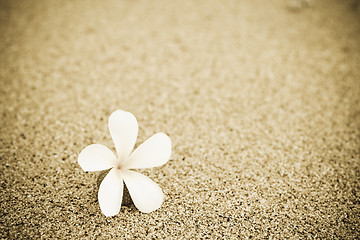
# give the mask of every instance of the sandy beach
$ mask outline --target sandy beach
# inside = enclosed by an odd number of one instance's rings
[[[0,161],[0,239],[303,239],[354,239],[360,235],[360,12],[357,1],[316,0],[222,1],[144,1],[69,1],[8,1],[0,0]],[[172,139],[172,154],[169,161],[161,167],[137,170],[157,183],[165,194],[164,202],[158,210],[148,214],[142,213],[131,204],[122,207],[118,215],[106,218],[101,212],[97,197],[99,172],[83,172],[77,161],[80,151],[90,144],[99,143],[115,150],[108,128],[108,116],[117,109],[129,111],[137,118],[140,127],[136,147],[157,132],[165,132]]]

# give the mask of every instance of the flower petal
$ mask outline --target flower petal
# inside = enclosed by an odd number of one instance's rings
[[[112,168],[103,180],[99,188],[98,195],[98,199],[101,210],[105,216],[110,217],[108,216],[113,216],[119,213],[121,206],[123,194],[123,180],[121,176],[121,172],[116,168]]]
[[[124,111],[120,110],[116,110],[118,111],[113,112],[109,118],[108,122],[110,133],[114,142],[117,153],[120,160],[126,159],[130,154],[133,149],[137,137],[138,131],[138,124],[136,118],[129,112]]]
[[[134,204],[141,212],[148,213],[158,209],[161,205],[164,199],[164,195],[160,187],[154,182],[147,177],[139,173],[128,170],[123,170],[122,173],[124,181],[127,187]]]
[[[138,168],[147,168],[160,166],[164,164],[169,160],[171,153],[171,141],[169,137],[164,133],[157,133],[148,139],[142,144],[132,153],[127,161],[124,165],[127,169]]]
[[[114,166],[115,166],[117,159],[115,155],[110,149],[103,145],[99,144],[92,144],[83,149],[80,153],[78,157],[78,162],[81,167],[84,171],[99,171],[108,169]]]

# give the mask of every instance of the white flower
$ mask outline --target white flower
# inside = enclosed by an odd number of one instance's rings
[[[155,134],[143,143],[133,152],[131,152],[135,144],[138,132],[138,124],[136,119],[131,113],[119,110],[117,110],[110,115],[108,123],[110,132],[117,152],[117,156],[106,146],[99,144],[92,144],[83,149],[79,155],[78,160],[79,164],[84,171],[99,171],[112,168],[103,180],[99,187],[98,198],[101,210],[105,216],[114,216],[120,211],[123,194],[123,181],[124,181],[135,206],[142,212],[147,213],[154,211],[160,207],[165,196],[159,186],[147,177],[139,173],[128,170],[135,168],[147,168],[160,166],[164,164],[169,160],[171,153],[171,139],[164,133],[159,133]]]

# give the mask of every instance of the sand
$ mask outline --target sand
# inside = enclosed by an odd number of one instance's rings
[[[0,239],[102,239],[141,238],[196,239],[200,238],[311,239],[354,239],[360,235],[359,217],[360,213],[360,149],[360,12],[354,1],[290,1],[280,0],[260,1],[80,1],[6,1],[0,0],[0,99],[1,103],[0,182]],[[159,183],[166,197],[161,208],[149,214],[140,213],[134,206],[124,206],[118,215],[108,218],[101,213],[97,199],[97,181],[99,173],[84,173],[77,162],[78,153],[89,144],[101,143],[115,150],[106,124],[108,118],[115,109],[130,111],[137,117],[140,126],[137,145],[161,130],[171,137],[173,145],[170,162],[161,167],[139,171]]]

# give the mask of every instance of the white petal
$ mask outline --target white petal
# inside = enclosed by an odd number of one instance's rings
[[[171,153],[171,141],[169,137],[164,133],[157,133],[148,139],[142,144],[132,153],[127,161],[124,165],[127,169],[138,168],[147,168],[160,166],[164,164],[169,160]]]
[[[101,210],[105,216],[113,216],[119,213],[121,206],[123,194],[123,181],[121,176],[121,172],[116,168],[112,168],[109,172],[100,185],[98,193],[98,199],[100,206]]]
[[[124,181],[127,187],[134,204],[141,212],[148,213],[158,209],[161,205],[164,199],[164,195],[160,187],[154,182],[147,177],[139,173],[127,170],[123,170],[122,173]]]
[[[117,153],[120,160],[126,159],[130,154],[133,149],[137,137],[138,131],[138,124],[136,118],[129,112],[124,111],[120,110],[116,110],[118,111],[113,112],[109,118],[108,122],[110,133],[114,142]]]
[[[100,144],[92,144],[83,149],[80,153],[78,157],[78,162],[81,167],[84,171],[99,171],[108,169],[114,166],[115,166],[117,158],[113,152],[105,146]]]

